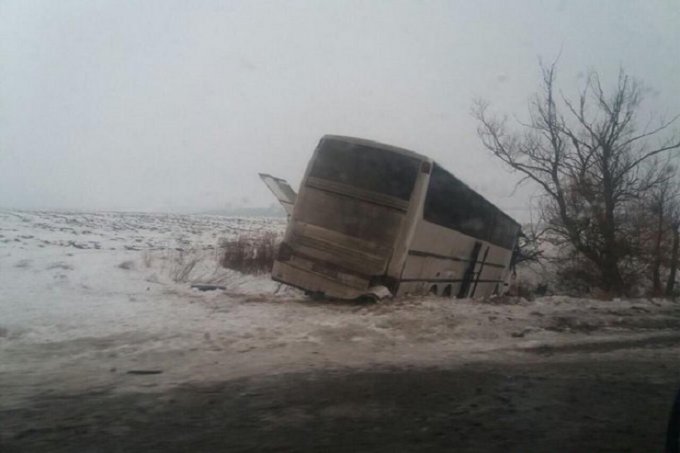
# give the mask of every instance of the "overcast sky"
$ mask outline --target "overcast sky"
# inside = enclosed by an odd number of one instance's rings
[[[261,171],[287,178],[297,190],[304,168],[320,136],[328,133],[358,136],[408,148],[431,156],[513,216],[523,217],[528,189],[511,194],[517,177],[506,172],[480,145],[470,113],[472,99],[482,96],[502,111],[524,114],[528,97],[539,81],[538,55],[551,60],[561,51],[559,80],[567,89],[576,86],[586,70],[597,69],[605,79],[615,76],[619,65],[654,89],[648,98],[650,107],[667,113],[680,111],[680,1],[654,1],[256,1],[61,1],[0,0],[0,207],[131,210],[196,210],[243,205],[267,206],[273,199],[256,174]]]

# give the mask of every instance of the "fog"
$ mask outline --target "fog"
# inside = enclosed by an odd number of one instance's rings
[[[474,97],[486,98],[498,109],[521,116],[539,81],[538,57],[552,60],[559,54],[559,82],[567,91],[576,87],[590,68],[611,80],[621,66],[648,86],[647,108],[672,114],[680,110],[680,5],[673,1],[525,1],[521,2],[349,1],[226,2],[206,1],[1,1],[0,8],[0,207],[78,209],[194,211],[239,206],[266,206],[274,200],[256,175],[261,171],[287,178],[296,189],[306,164],[319,138],[326,133],[359,136],[411,149],[429,155],[516,218],[526,218],[531,186],[515,192],[516,175],[511,175],[481,146],[470,110]]]

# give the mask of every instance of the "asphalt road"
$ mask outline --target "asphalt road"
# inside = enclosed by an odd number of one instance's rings
[[[181,386],[164,393],[134,393],[120,394],[105,390],[99,393],[39,396],[20,409],[0,410],[0,452],[158,452],[280,452],[284,451],[335,452],[457,451],[462,452],[663,452],[667,420],[680,379],[679,364],[650,360],[641,361],[599,360],[596,355],[586,360],[525,363],[480,363],[448,368],[385,368],[370,370],[335,369],[291,374],[277,374],[200,386]],[[155,375],[138,375],[134,378],[153,380]]]

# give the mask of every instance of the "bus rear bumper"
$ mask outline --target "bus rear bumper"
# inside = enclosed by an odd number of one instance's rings
[[[276,260],[272,272],[272,280],[292,286],[310,293],[322,295],[329,298],[346,299],[356,299],[363,296],[369,296],[380,299],[391,295],[385,287],[369,287],[369,279],[360,279],[353,275],[345,274],[340,271],[334,271],[332,275],[322,270],[314,271],[294,265],[289,262],[283,262]]]

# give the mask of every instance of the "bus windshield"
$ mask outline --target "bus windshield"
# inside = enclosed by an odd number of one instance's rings
[[[350,142],[325,137],[320,143],[317,155],[310,172],[310,176],[331,181],[397,198],[408,201],[413,190],[417,175],[420,161],[413,157],[407,156],[390,151]]]

